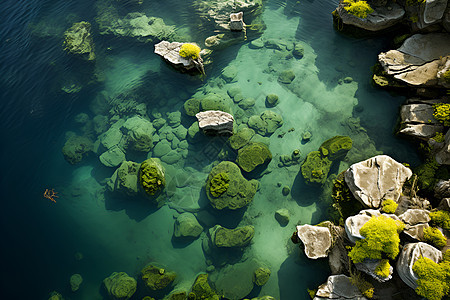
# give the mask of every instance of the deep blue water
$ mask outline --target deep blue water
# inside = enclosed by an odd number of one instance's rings
[[[62,189],[71,183],[75,168],[67,163],[62,156],[61,149],[64,144],[66,131],[74,130],[74,118],[78,113],[88,111],[89,103],[103,87],[97,85],[86,87],[78,94],[62,94],[58,87],[65,75],[83,71],[84,66],[66,55],[62,49],[62,32],[70,26],[70,20],[88,20],[94,23],[95,1],[70,1],[4,0],[0,12],[0,122],[2,170],[0,177],[0,186],[3,192],[1,213],[2,259],[2,276],[0,283],[3,299],[47,299],[51,290],[58,290],[68,298],[79,299],[96,299],[67,294],[68,286],[68,274],[82,271],[86,282],[97,282],[99,291],[102,283],[98,279],[122,266],[120,259],[104,245],[96,243],[95,237],[89,235],[89,228],[80,229],[67,207],[56,206],[41,195],[46,188]],[[335,67],[346,68],[346,74],[360,83],[356,96],[364,110],[357,115],[375,142],[378,149],[400,160],[416,162],[416,154],[411,146],[395,138],[392,133],[399,105],[405,99],[373,88],[370,83],[370,66],[376,62],[376,54],[388,45],[383,38],[354,39],[343,36],[333,30],[330,13],[335,7],[337,1],[295,1],[268,1],[266,10],[285,7],[284,12],[288,17],[301,18],[301,22],[293,22],[293,26],[298,26],[294,37],[309,44],[317,54],[316,65],[320,71],[319,79],[332,85],[341,77]],[[188,94],[204,83],[198,80],[186,79],[186,75],[178,74],[163,64],[160,73],[147,78],[151,84],[159,85],[168,98],[173,97],[177,86],[183,85],[182,92]],[[300,266],[292,267],[296,262],[289,257],[278,272],[280,294],[283,299],[305,299],[305,293],[295,295],[293,286],[304,274],[297,274],[298,270],[308,270],[307,261],[301,261]],[[187,26],[191,20],[185,10],[186,2],[172,1],[162,3],[148,3],[144,0],[144,5],[155,13],[180,27]],[[209,70],[209,76],[214,76],[236,56],[240,45],[229,48],[218,55],[215,63]],[[130,47],[134,53],[138,53],[136,60],[152,53],[152,45],[129,44],[121,41],[113,41],[118,56]],[[309,286],[323,282],[327,271],[322,263],[310,262],[310,268],[318,269],[318,278],[306,280]],[[55,23],[49,27],[49,33],[41,36],[32,33],[34,26],[41,20]],[[83,249],[84,259],[81,263],[74,260],[73,256],[77,249]],[[183,100],[178,98],[172,107],[175,112],[182,106]],[[133,8],[133,4],[125,2],[122,9]],[[174,80],[160,85],[158,80]],[[353,60],[352,67],[348,67],[349,60]],[[87,165],[97,158],[91,158]],[[103,40],[98,36],[99,45]],[[323,214],[318,219],[327,218]],[[110,269],[103,270],[108,264]]]

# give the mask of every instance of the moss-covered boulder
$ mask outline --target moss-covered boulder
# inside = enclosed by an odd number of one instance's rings
[[[136,195],[139,191],[138,186],[138,175],[140,164],[135,162],[129,161],[123,161],[119,168],[115,171],[111,177],[106,183],[109,191],[114,192],[121,192],[127,195],[132,196]]]
[[[227,95],[212,94],[208,94],[208,95],[201,99],[200,106],[200,111],[216,110],[226,112],[232,114],[231,103],[231,101]]]
[[[238,155],[236,161],[240,168],[246,172],[252,172],[256,168],[260,166],[266,166],[272,159],[272,155],[267,145],[260,143],[252,143],[245,146],[238,151]]]
[[[233,135],[230,137],[228,141],[229,141],[230,145],[233,149],[237,150],[248,144],[253,136],[255,135],[255,131],[252,129],[246,127],[239,130]]]
[[[218,294],[213,290],[209,284],[208,279],[208,274],[202,274],[198,275],[191,289],[191,291],[188,296],[188,299],[193,300],[191,299],[198,300],[196,299],[213,300],[219,300],[220,298]]]
[[[73,165],[78,163],[93,150],[94,146],[92,141],[87,137],[83,136],[73,135],[67,141],[62,148],[62,152],[66,161]]]
[[[242,175],[238,166],[232,162],[228,161],[223,161],[212,169],[206,181],[206,190],[207,196],[212,206],[216,209],[229,209],[233,210],[241,208],[249,204],[252,200],[256,192],[258,185],[258,181],[254,180],[247,181]],[[228,178],[228,182],[224,179]],[[217,177],[218,174],[223,174]]]
[[[104,286],[109,295],[113,299],[122,300],[126,300],[131,298],[136,291],[137,285],[137,281],[124,272],[114,272],[108,277],[103,280]]]
[[[259,267],[254,271],[253,282],[258,286],[262,286],[266,284],[270,277],[271,273],[270,269],[263,267]]]
[[[313,184],[322,184],[326,181],[332,162],[326,157],[324,157],[320,151],[313,151],[308,154],[305,161],[301,167],[301,171],[306,183]]]
[[[148,195],[153,196],[160,192],[165,186],[165,172],[163,167],[161,164],[159,159],[155,158],[150,158],[141,163],[139,171],[139,181],[141,186]]]
[[[150,264],[141,270],[141,277],[143,281],[147,287],[153,290],[160,290],[165,288],[171,284],[176,278],[176,272],[168,271],[163,268],[158,267]]]
[[[194,117],[199,111],[200,113],[200,99],[196,98],[190,98],[192,99],[188,99],[184,104],[184,110],[187,115],[190,116]]]
[[[333,160],[342,159],[352,147],[352,140],[350,137],[346,136],[336,136],[326,141],[319,147],[319,151],[330,160],[333,161]]]
[[[225,228],[219,225],[212,229],[212,239],[215,246],[221,248],[237,248],[244,247],[250,244],[255,232],[254,227],[250,225],[245,226],[232,229]]]

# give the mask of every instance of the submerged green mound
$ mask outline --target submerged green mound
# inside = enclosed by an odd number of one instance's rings
[[[216,209],[229,209],[233,210],[241,208],[249,204],[252,200],[256,192],[258,185],[258,181],[254,180],[247,181],[242,175],[238,166],[232,162],[228,161],[223,161],[211,170],[206,183],[206,190],[207,196],[212,206]],[[226,184],[224,178],[228,178],[229,180]],[[225,188],[227,183],[229,188]],[[216,177],[218,175],[221,177]]]
[[[147,194],[153,196],[162,190],[165,186],[165,178],[164,169],[161,164],[159,159],[155,158],[151,158],[144,161],[141,165],[139,171],[139,181],[142,187]]]
[[[330,160],[333,161],[333,160],[342,159],[352,147],[352,140],[350,137],[346,136],[336,136],[326,141],[319,147],[319,151]]]
[[[267,145],[260,143],[256,142],[245,146],[239,150],[236,162],[245,172],[251,172],[259,166],[267,165],[272,159],[272,155]]]
[[[196,299],[213,300],[219,300],[220,298],[217,293],[213,290],[209,284],[208,279],[208,274],[202,274],[198,275],[191,289],[191,291],[188,296],[188,299],[193,300],[193,299],[198,300]]]
[[[118,299],[125,300],[131,298],[136,291],[137,283],[135,279],[129,276],[124,272],[113,272],[110,276],[104,279],[103,281],[105,288],[112,299]]]
[[[323,157],[320,151],[313,151],[308,154],[304,163],[302,164],[301,169],[302,174],[306,182],[312,184],[323,184],[326,180],[332,163],[327,157]]]
[[[168,271],[163,268],[160,268],[153,265],[148,265],[141,270],[141,277],[146,286],[153,290],[160,290],[165,288],[175,280],[176,276],[175,272]]]

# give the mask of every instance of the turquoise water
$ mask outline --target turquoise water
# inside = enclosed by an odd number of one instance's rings
[[[300,148],[302,157],[318,148],[323,141],[336,135],[350,135],[354,142],[354,148],[343,162],[334,168],[333,173],[345,170],[350,164],[380,153],[388,154],[398,161],[416,163],[418,159],[412,146],[396,138],[393,134],[398,108],[405,99],[374,88],[370,81],[370,66],[376,62],[376,55],[389,45],[384,38],[355,39],[343,36],[333,29],[331,15],[338,1],[267,1],[262,17],[267,26],[262,38],[301,43],[305,51],[303,59],[286,58],[286,53],[267,48],[251,49],[248,41],[217,52],[204,80],[176,72],[153,53],[153,44],[101,36],[96,31],[97,6],[94,1],[4,1],[0,17],[0,85],[2,105],[0,111],[2,143],[0,150],[3,168],[0,183],[3,191],[1,215],[3,267],[2,293],[6,299],[47,298],[54,289],[69,299],[107,299],[101,282],[113,272],[125,272],[138,279],[140,269],[150,262],[157,262],[178,273],[176,289],[189,290],[197,274],[206,271],[207,265],[202,248],[204,235],[188,244],[172,240],[174,219],[182,209],[199,212],[206,228],[215,224],[231,227],[252,224],[256,229],[251,246],[245,249],[242,259],[257,258],[272,270],[271,278],[261,289],[254,289],[250,296],[270,295],[278,299],[309,299],[305,288],[314,288],[325,281],[329,273],[326,260],[310,261],[288,240],[298,223],[317,223],[327,218],[327,204],[321,200],[321,190],[304,185],[299,165],[278,168],[279,156]],[[102,94],[125,102],[132,99],[146,104],[148,116],[182,111],[183,103],[197,93],[210,92],[225,93],[232,86],[240,87],[244,96],[254,98],[256,105],[235,122],[267,110],[264,103],[266,94],[277,93],[281,103],[271,110],[283,116],[284,124],[270,138],[270,149],[274,158],[260,180],[260,188],[249,207],[242,212],[216,213],[208,203],[202,186],[225,140],[208,138],[191,145],[187,156],[173,165],[164,164],[168,178],[167,204],[157,210],[144,200],[105,193],[105,181],[115,170],[103,166],[94,153],[77,165],[67,164],[61,152],[68,132],[82,133],[82,126],[74,120],[82,112],[92,118],[96,115],[91,103]],[[207,34],[208,28],[196,27],[196,18],[189,12],[191,1],[144,1],[140,7],[132,1],[116,3],[124,14],[138,10],[162,18],[179,32],[194,38]],[[99,83],[88,82],[92,67],[64,53],[62,49],[63,33],[73,22],[91,21],[96,47]],[[291,213],[291,222],[285,227],[280,227],[273,215],[278,208],[287,208]],[[282,85],[277,82],[278,72],[291,69],[297,77],[290,85]],[[222,69],[234,65],[238,71],[234,82],[228,84],[221,79]],[[77,272],[85,279],[77,293],[70,292],[69,277]],[[55,204],[41,196],[46,188],[53,188],[60,193]],[[152,294],[139,281],[134,300]],[[61,91],[61,86],[83,86],[80,92],[67,94]],[[127,159],[140,162],[148,158],[146,153],[130,155]],[[307,129],[313,136],[309,143],[301,143],[301,135]],[[210,279],[220,277],[226,266],[217,266]],[[195,120],[183,115],[181,125],[188,128]],[[289,186],[292,192],[286,197],[281,194],[281,186]],[[353,82],[338,84],[345,77],[351,77]],[[82,253],[84,259],[76,260],[75,253]],[[137,87],[138,96],[129,93]]]

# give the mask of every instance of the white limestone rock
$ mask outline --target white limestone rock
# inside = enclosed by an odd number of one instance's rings
[[[328,227],[314,226],[306,224],[297,226],[297,234],[304,246],[304,251],[308,258],[315,259],[325,257],[327,257],[330,249],[332,245],[332,237]]]
[[[358,163],[351,165],[349,169],[345,172],[345,180],[350,190],[357,200],[361,202],[365,206],[371,208],[379,208],[382,200],[387,199],[393,199],[396,203],[401,194],[404,182],[412,176],[412,171],[408,168],[386,155],[379,155]]]
[[[443,147],[436,153],[435,158],[437,163],[439,164],[446,165],[450,165],[450,131],[449,129],[445,135],[445,140],[443,144]]]
[[[210,135],[231,135],[233,132],[233,125],[234,119],[232,115],[222,111],[210,110],[208,111],[200,112],[196,114],[198,120],[199,128],[202,129],[205,134]]]
[[[417,243],[410,243],[405,245],[402,250],[397,261],[396,269],[400,277],[407,285],[413,289],[417,288],[417,282],[418,278],[412,269],[415,262],[422,256],[428,258],[437,263],[442,259],[442,252],[434,247],[425,243],[419,242]]]
[[[349,276],[342,275],[337,275],[329,276],[326,283],[320,285],[313,300],[329,299],[342,300],[346,299],[351,300],[368,300],[361,293],[355,285],[351,284]]]

